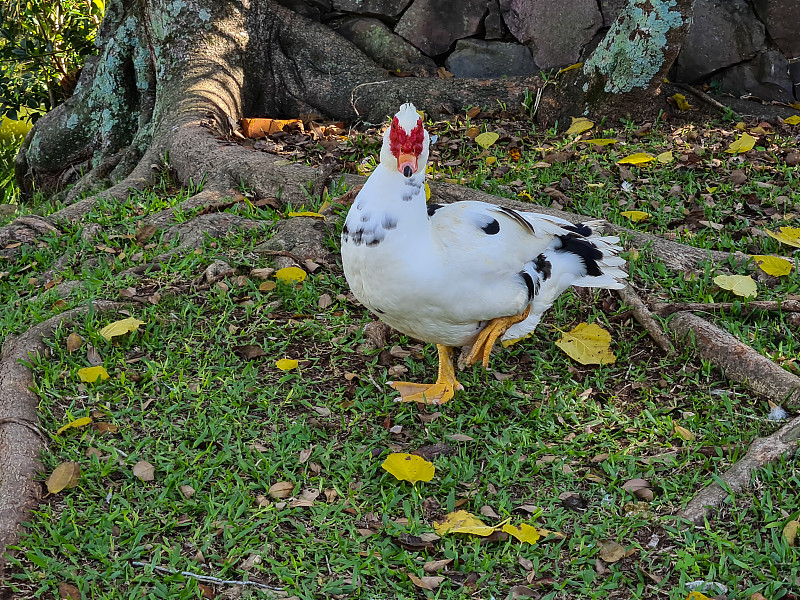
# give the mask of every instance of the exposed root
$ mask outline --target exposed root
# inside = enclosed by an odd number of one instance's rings
[[[729,310],[735,307],[743,313],[747,313],[755,311],[796,312],[800,312],[800,301],[796,300],[786,300],[784,301],[749,301],[745,303],[659,303],[654,306],[653,312],[660,316],[666,316],[683,311],[700,311],[707,312],[725,310]]]
[[[755,439],[744,457],[731,467],[720,479],[725,487],[715,482],[702,489],[689,503],[685,508],[676,514],[679,518],[688,520],[696,525],[700,525],[711,516],[713,510],[721,505],[729,496],[747,488],[750,484],[753,471],[777,460],[785,454],[790,455],[798,450],[798,439],[800,439],[800,415],[769,436]]]
[[[630,307],[635,318],[645,329],[656,344],[669,355],[674,353],[674,348],[672,344],[665,334],[662,327],[653,317],[653,315],[644,303],[629,284],[626,284],[624,288],[616,290],[620,298]]]

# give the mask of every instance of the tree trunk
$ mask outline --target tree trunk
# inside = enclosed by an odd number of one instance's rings
[[[105,187],[104,195],[122,200],[131,188],[145,187],[166,156],[182,182],[205,175],[210,186],[222,192],[236,186],[242,177],[272,196],[279,190],[293,196],[309,174],[304,168],[278,168],[270,160],[222,142],[242,116],[292,117],[311,112],[323,117],[379,123],[409,99],[432,117],[462,111],[471,105],[491,106],[501,102],[511,109],[520,108],[526,93],[542,92],[538,118],[545,123],[590,111],[605,115],[642,114],[660,90],[662,79],[679,51],[691,15],[692,0],[632,0],[584,67],[562,74],[553,86],[536,76],[484,80],[393,77],[337,33],[270,0],[251,0],[240,3],[199,0],[183,3],[161,0],[109,0],[98,38],[101,54],[87,63],[74,96],[36,123],[19,154],[16,172],[22,189],[63,190],[69,183],[77,183],[66,195],[67,203]],[[76,219],[92,204],[92,199],[52,218]]]

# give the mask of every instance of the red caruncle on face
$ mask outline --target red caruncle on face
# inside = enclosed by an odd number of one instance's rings
[[[414,128],[409,134],[400,125],[396,116],[391,123],[390,140],[390,150],[395,157],[398,157],[400,153],[417,155],[418,157],[421,153],[423,148],[424,132],[421,119],[418,119]]]

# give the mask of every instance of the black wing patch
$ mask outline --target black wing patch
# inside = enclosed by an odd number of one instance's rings
[[[582,223],[578,223],[573,225],[565,225],[561,227],[564,229],[573,232],[586,237],[590,236],[592,232],[592,229],[586,225]]]
[[[523,280],[527,288],[528,298],[528,303],[538,294],[539,286],[539,281],[534,281],[530,274],[523,270],[519,273]]]
[[[480,228],[488,235],[494,235],[500,232],[500,227],[499,223],[496,219],[492,219],[490,222]]]
[[[433,203],[427,205],[427,213],[429,217],[433,216],[436,211],[440,209],[444,205]]]
[[[603,253],[590,241],[575,234],[566,234],[558,237],[563,245],[556,252],[570,252],[583,259],[588,275],[593,276],[599,276],[603,275],[597,261],[603,258]]]

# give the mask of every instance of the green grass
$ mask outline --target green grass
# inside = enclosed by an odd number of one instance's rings
[[[742,456],[752,438],[775,431],[766,402],[728,381],[714,366],[683,353],[666,359],[625,311],[608,292],[564,293],[533,338],[494,354],[489,372],[474,368],[458,374],[467,389],[441,408],[397,404],[387,387],[388,367],[405,367],[410,381],[431,380],[435,373],[436,351],[396,334],[386,343],[412,351],[405,359],[360,349],[369,315],[349,301],[340,267],[321,268],[299,284],[262,292],[249,270],[272,265],[256,248],[264,234],[236,234],[174,259],[143,281],[118,276],[122,270],[169,250],[173,242],[155,236],[144,249],[130,239],[144,216],[181,202],[189,193],[164,180],[153,189],[134,194],[126,204],[100,203],[84,221],[105,226],[103,240],[83,241],[78,226],[35,247],[23,248],[24,260],[0,261],[3,337],[93,298],[119,298],[119,291],[132,286],[142,298],[160,292],[159,302],[131,303],[129,313],[147,323],[133,333],[106,342],[98,330],[125,314],[91,314],[62,326],[48,342],[49,353],[32,361],[43,429],[51,440],[43,455],[43,480],[62,461],[81,464],[78,486],[44,497],[10,555],[6,584],[18,598],[51,598],[62,582],[75,584],[86,598],[198,598],[203,593],[196,580],[132,565],[132,561],[227,579],[256,579],[301,598],[417,598],[506,597],[513,585],[530,585],[545,599],[686,599],[688,583],[702,579],[726,585],[729,598],[793,598],[800,587],[799,553],[781,537],[784,524],[800,515],[800,481],[791,458],[756,473],[752,489],[727,499],[718,515],[704,527],[684,529],[670,516]],[[765,174],[746,164],[750,185],[734,191],[726,182],[730,156],[710,148],[696,169],[673,165],[635,168],[634,189],[624,191],[614,161],[634,151],[661,152],[678,133],[658,126],[645,140],[633,139],[634,125],[602,133],[629,139],[626,147],[594,151],[578,145],[580,159],[539,169],[540,147],[563,148],[569,141],[551,133],[530,131],[522,138],[520,162],[510,164],[502,141],[488,150],[510,173],[494,178],[479,149],[460,135],[463,125],[450,124],[454,147],[442,146],[440,161],[462,159],[460,167],[435,172],[512,198],[524,191],[536,201],[551,201],[541,190],[556,183],[570,197],[569,209],[714,249],[757,247],[759,252],[792,255],[755,229],[792,223],[735,208],[745,192],[755,194],[760,205],[790,212],[791,206],[774,201],[799,179],[797,169],[779,166]],[[531,544],[447,534],[427,549],[404,548],[398,536],[433,532],[433,522],[458,507],[478,515],[484,505],[516,524],[525,522],[566,535]],[[629,265],[633,282],[667,301],[736,300],[712,281],[730,266],[709,263],[695,273],[673,273],[641,247]],[[796,327],[786,315],[730,313],[708,318],[769,356],[797,357]],[[553,345],[560,333],[583,321],[596,322],[611,331],[617,363],[600,367],[580,367]],[[437,445],[435,479],[415,485],[397,481],[379,466],[389,453]],[[88,282],[62,304],[30,282],[68,248],[75,254],[62,276]],[[452,557],[444,582],[432,593],[415,588],[405,573],[421,576],[424,561]],[[198,277],[215,258],[227,261],[246,282],[223,289]],[[705,219],[725,223],[724,230],[692,225],[679,232],[670,219],[693,202],[702,203]],[[759,282],[759,299],[775,299],[798,293],[797,264],[792,276]],[[86,346],[94,346],[111,378],[94,384],[80,383],[76,371],[89,365]],[[627,557],[598,569],[599,545],[614,540],[630,551]],[[643,505],[621,486],[639,476],[652,482],[654,500]],[[375,140],[365,136],[352,140],[354,163],[377,149]],[[277,213],[240,204],[228,210],[267,221],[282,218]],[[652,213],[651,220],[632,225],[618,213],[632,206]],[[134,477],[133,466],[144,459],[156,467],[153,482]],[[55,435],[58,428],[82,416],[93,416],[93,425]],[[245,344],[259,345],[266,355],[246,361],[235,352]],[[270,485],[290,481],[292,498],[270,498]],[[571,509],[558,496],[579,492],[585,507]],[[299,359],[301,368],[284,372],[274,366],[279,358]],[[70,354],[65,341],[71,332],[82,336],[85,346]],[[318,492],[312,506],[298,506],[295,500],[311,490]],[[696,130],[710,139],[727,139],[716,126]],[[675,435],[676,424],[698,436],[690,443]],[[268,593],[246,587],[243,597],[271,597]],[[117,432],[100,432],[97,423],[115,424]],[[321,310],[317,301],[326,293],[334,302]],[[714,185],[713,207],[701,196]],[[537,505],[537,519],[518,507]],[[529,581],[521,557],[534,565]],[[499,123],[480,120],[481,128],[493,130]],[[668,196],[676,183],[684,189],[679,197]],[[470,436],[472,441],[452,441],[454,434]],[[769,146],[777,157],[782,139]]]

